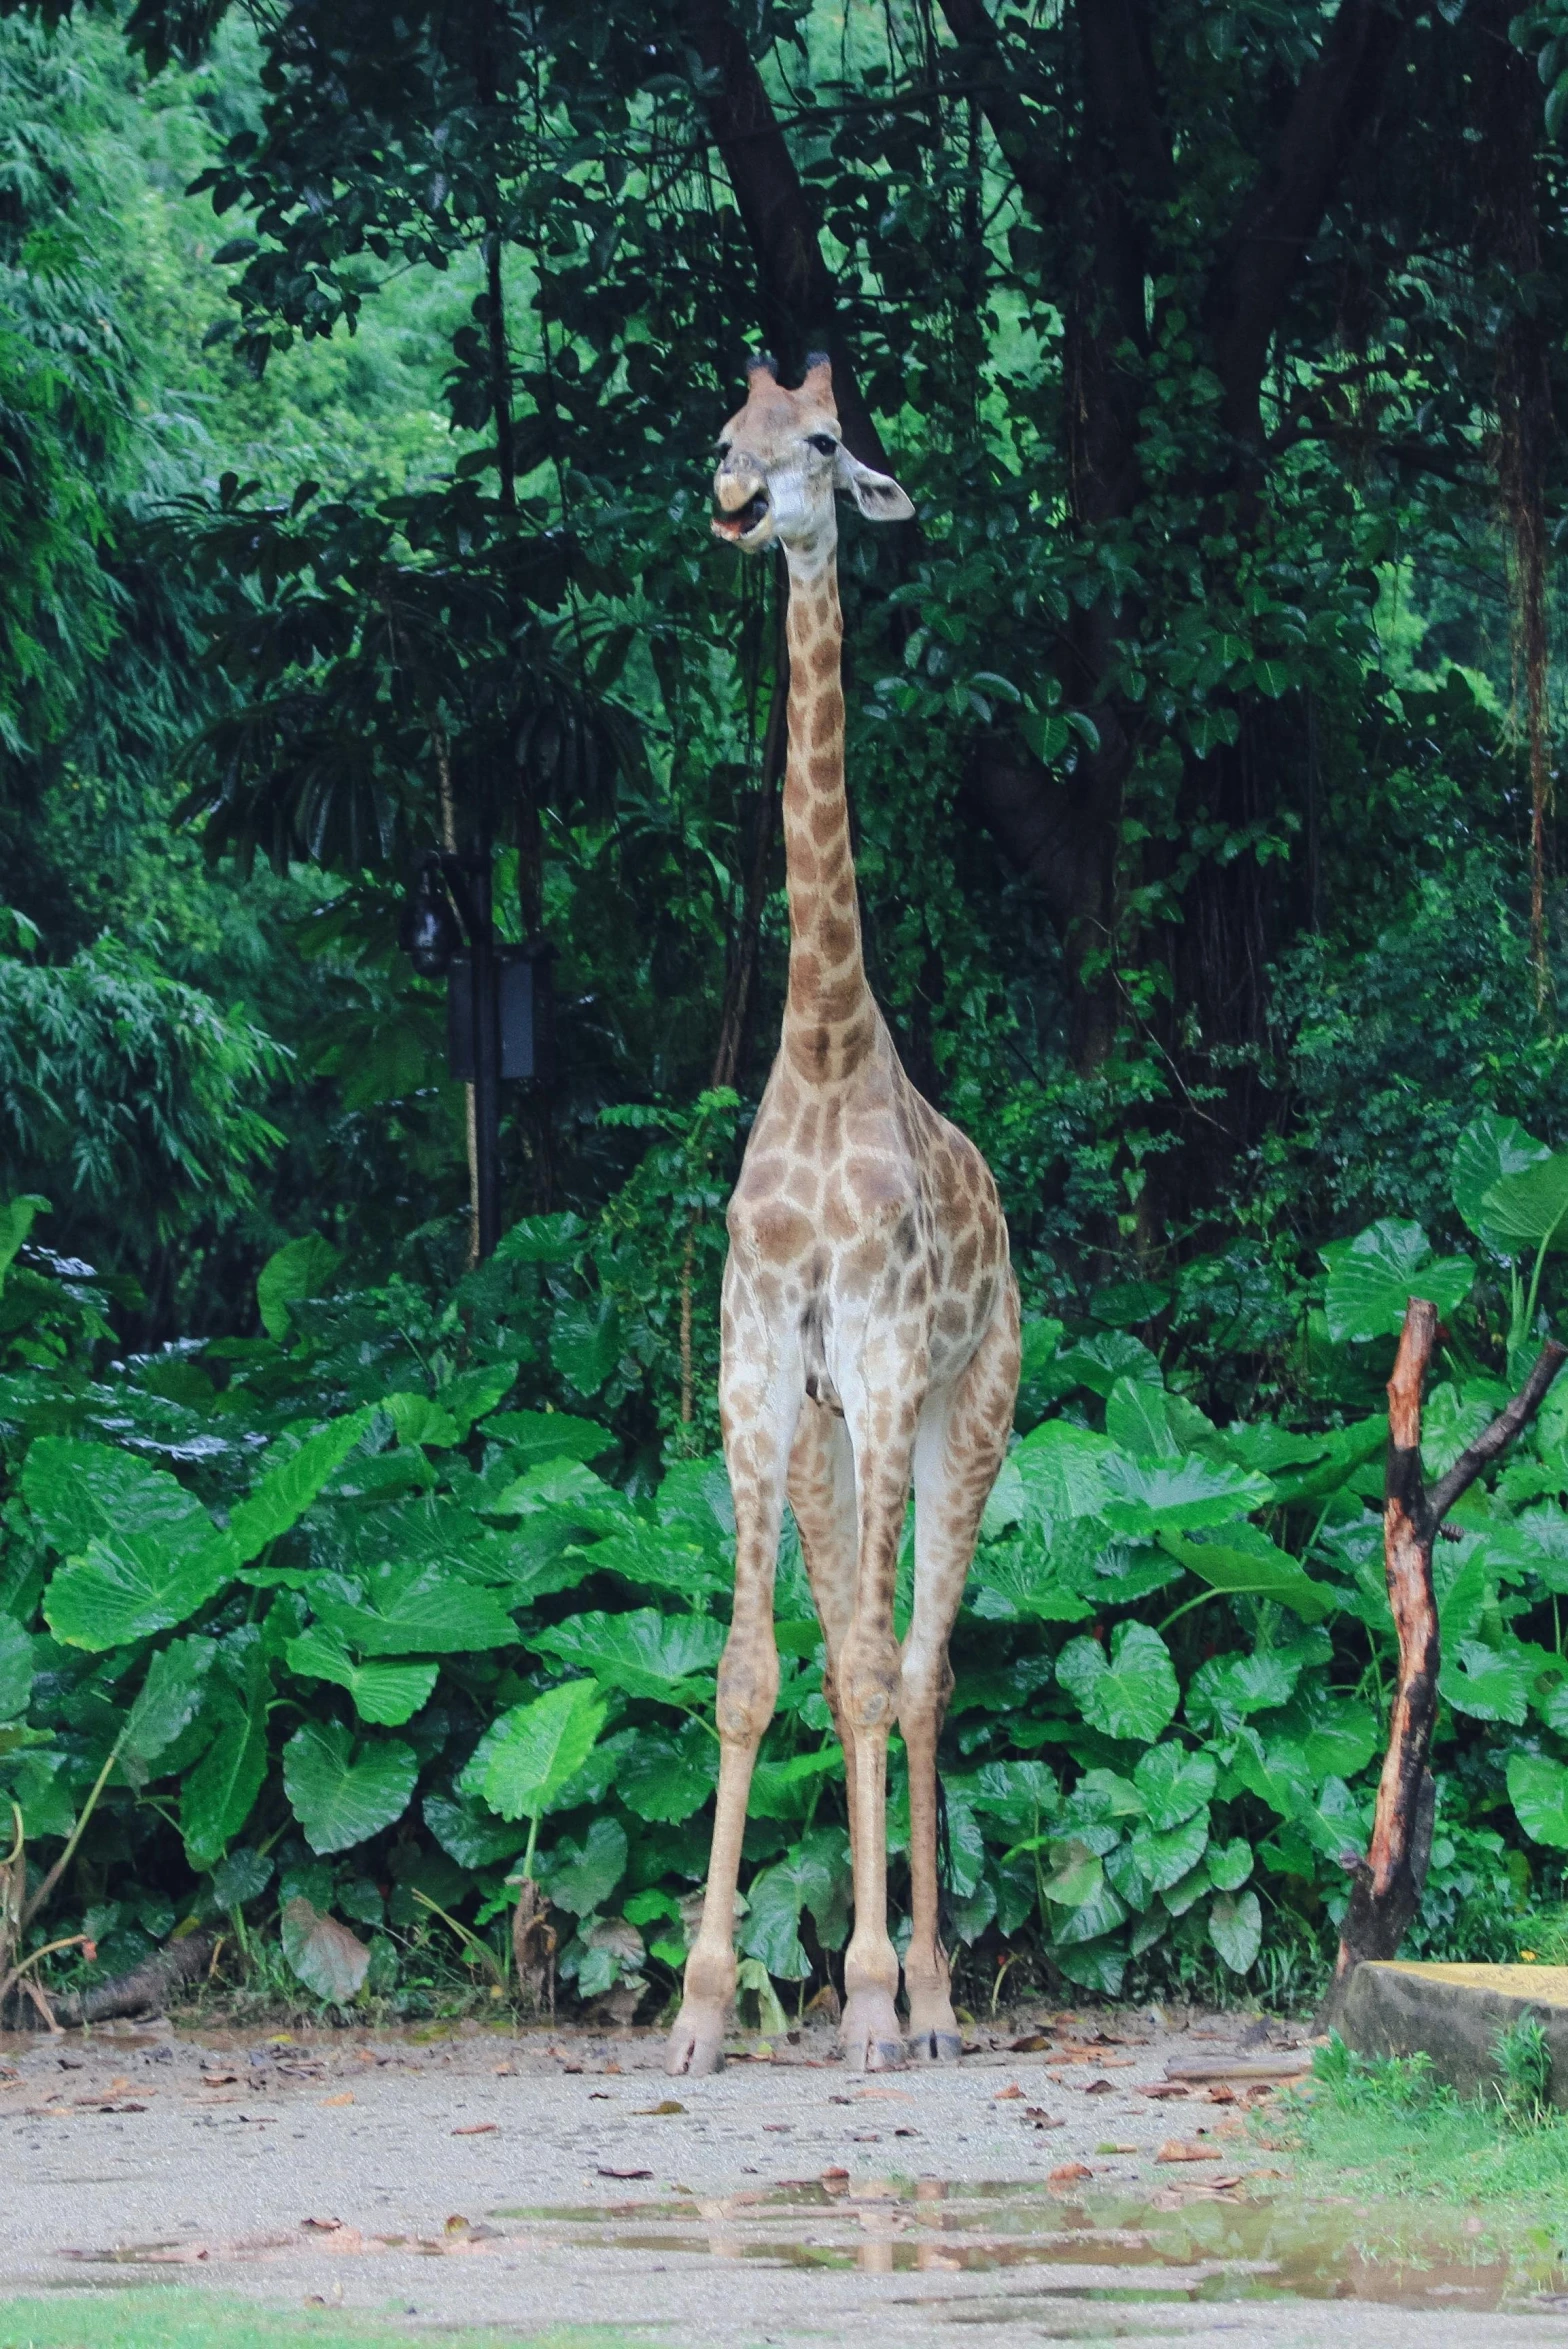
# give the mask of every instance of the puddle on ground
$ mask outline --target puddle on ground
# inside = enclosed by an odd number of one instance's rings
[[[893,2275],[1050,2270],[1025,2297],[1048,2306],[1066,2301],[1202,2303],[1268,2298],[1349,2299],[1420,2308],[1568,2312],[1568,2271],[1559,2242],[1544,2231],[1507,2233],[1465,2214],[1385,2214],[1348,2203],[1306,2204],[1274,2194],[1173,2189],[1164,2194],[1072,2198],[1040,2185],[891,2180],[797,2183],[712,2197],[683,2191],[606,2206],[513,2206],[491,2212],[491,2221],[536,2242],[664,2255],[681,2252],[805,2269],[848,2270]],[[1010,2291],[1006,2307],[1016,2315],[1020,2300]]]

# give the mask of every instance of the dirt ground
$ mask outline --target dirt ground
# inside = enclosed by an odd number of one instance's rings
[[[1568,2273],[1499,2244],[1482,2220],[1301,2202],[1267,2133],[1267,2091],[1240,2079],[1203,2085],[1166,2076],[1217,2058],[1303,2060],[1289,2033],[1246,2018],[1142,2015],[1023,2016],[984,2032],[960,2065],[863,2079],[834,2060],[830,2037],[810,2034],[704,2081],[667,2081],[654,2032],[596,2036],[463,2025],[396,2036],[185,2034],[164,2023],[0,2043],[0,2298],[180,2286],[282,2309],[323,2304],[425,2327],[589,2328],[585,2338],[711,2349],[852,2341],[858,2349],[949,2349],[973,2326],[991,2349],[1065,2340],[1256,2342],[1268,2349],[1545,2349],[1568,2336]]]

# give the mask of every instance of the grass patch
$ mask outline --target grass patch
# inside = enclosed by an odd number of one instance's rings
[[[359,2349],[407,2349],[416,2332],[413,2325],[326,2308],[281,2312],[213,2298],[203,2291],[159,2286],[128,2290],[0,2302],[0,2349]],[[634,2349],[631,2339],[621,2331],[598,2327],[556,2329],[543,2333],[491,2328],[463,2329],[440,2326],[440,2340],[451,2349]]]
[[[1299,2167],[1299,2182],[1308,2192],[1325,2189],[1465,2204],[1509,2205],[1518,2219],[1546,2221],[1561,2240],[1568,2240],[1568,2117],[1548,2105],[1549,2061],[1539,2026],[1528,2024],[1501,2036],[1496,2050],[1501,2083],[1488,2097],[1465,2099],[1435,2078],[1429,2057],[1371,2058],[1355,2055],[1336,2034],[1315,2056],[1311,2087],[1283,2096],[1267,2124],[1272,2136],[1283,2129]]]

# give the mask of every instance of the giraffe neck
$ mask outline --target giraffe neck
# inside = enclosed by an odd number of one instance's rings
[[[789,659],[788,742],[783,809],[790,930],[789,983],[783,1031],[784,1048],[799,1073],[812,1081],[833,1082],[851,1073],[871,1048],[877,1020],[864,971],[844,772],[844,703],[841,678],[842,628],[834,549],[788,550],[789,590],[787,629]]]

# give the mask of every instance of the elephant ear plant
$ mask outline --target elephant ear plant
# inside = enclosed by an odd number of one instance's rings
[[[483,1737],[459,1782],[461,1792],[478,1798],[505,1820],[527,1820],[528,1838],[518,1873],[506,1880],[518,1888],[512,1921],[512,1941],[518,1980],[536,2008],[556,1949],[541,1890],[533,1874],[540,1822],[587,1763],[608,1717],[594,1681],[575,1679],[505,1713]]]
[[[716,1670],[726,1634],[734,1527],[723,1466],[686,1427],[660,1465],[639,1397],[669,1332],[644,1314],[647,1218],[533,1217],[453,1292],[346,1288],[330,1247],[293,1241],[265,1273],[262,1331],[110,1361],[106,1295],[29,1249],[30,1204],[0,1300],[0,1979],[69,2020],[155,1968],[159,1996],[208,1967],[221,1930],[223,1994],[412,2016],[561,1994],[653,2018],[676,1992],[707,1848],[717,1772]],[[1022,1399],[953,1636],[955,1684],[943,1749],[950,1937],[971,2008],[1006,1980],[1101,1996],[1247,1993],[1302,2007],[1322,1991],[1362,1868],[1382,1865],[1378,1773],[1408,1695],[1386,1576],[1386,1381],[1413,1294],[1437,1307],[1418,1424],[1395,1447],[1448,1537],[1427,1546],[1436,1623],[1431,1863],[1403,1942],[1411,1954],[1512,1958],[1568,1862],[1568,1381],[1548,1388],[1528,1425],[1509,1415],[1554,1286],[1556,1193],[1522,1202],[1510,1185],[1548,1182],[1553,1155],[1504,1121],[1481,1118],[1459,1139],[1451,1184],[1474,1253],[1388,1219],[1331,1246],[1298,1293],[1297,1401],[1271,1416],[1226,1417],[1185,1372],[1180,1324],[1153,1283],[1092,1296],[1074,1317],[1026,1321]],[[842,1760],[823,1686],[821,1635],[791,1527],[776,1578],[779,1702],[757,1762],[736,1920],[746,2010],[773,2032],[837,1985],[851,1914]],[[890,1748],[890,1895],[907,1888],[908,1776]],[[897,1571],[898,1629],[911,1603],[912,1535]]]

